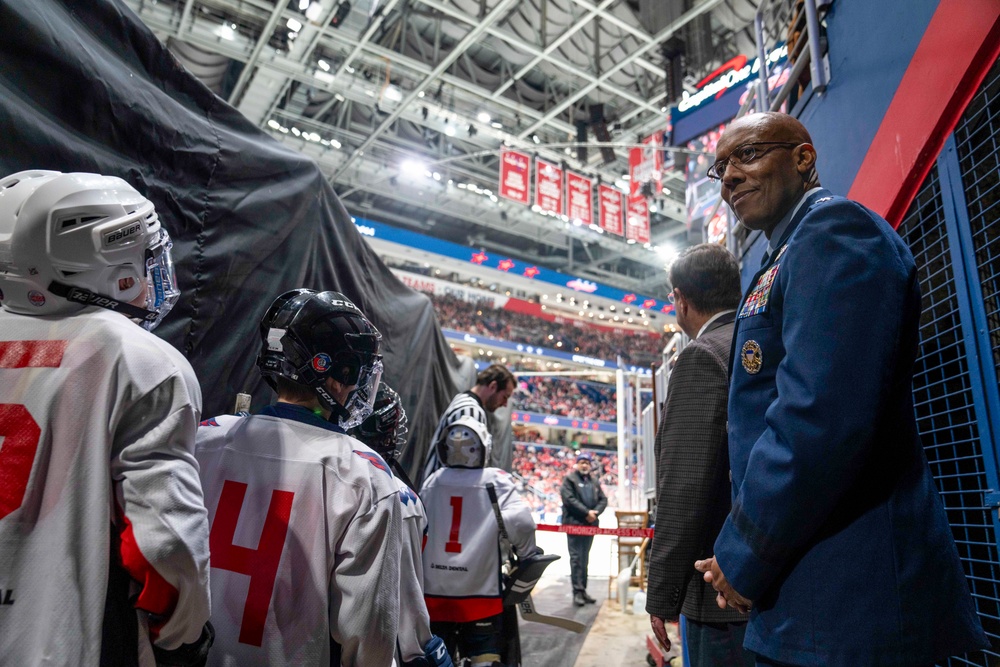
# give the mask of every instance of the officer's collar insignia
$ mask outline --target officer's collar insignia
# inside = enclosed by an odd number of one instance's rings
[[[753,340],[748,340],[743,346],[741,352],[741,361],[744,368],[748,374],[757,374],[760,370],[762,366],[762,352],[758,343]]]
[[[826,196],[828,197],[823,197],[818,199],[813,203],[815,204],[823,203],[825,202],[834,200],[832,196]]]

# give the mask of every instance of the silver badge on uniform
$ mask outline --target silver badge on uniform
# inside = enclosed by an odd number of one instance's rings
[[[741,352],[741,361],[744,368],[748,374],[756,374],[761,370],[762,364],[762,353],[761,348],[757,342],[753,340],[748,340],[743,346]]]

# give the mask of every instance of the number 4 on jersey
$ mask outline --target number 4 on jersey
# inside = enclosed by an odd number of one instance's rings
[[[247,490],[247,484],[227,480],[225,481],[210,534],[211,566],[249,576],[250,582],[240,630],[239,642],[256,646],[262,645],[264,627],[273,592],[274,585],[288,527],[294,493],[289,491],[273,490],[257,549],[252,549],[234,544],[235,533]]]

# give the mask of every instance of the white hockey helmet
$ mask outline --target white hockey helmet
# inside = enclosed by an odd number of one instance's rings
[[[121,312],[149,329],[156,327],[179,297],[170,252],[172,244],[166,231],[160,224],[153,204],[123,179],[95,174],[33,170],[16,173],[0,180],[0,304],[5,310],[26,315],[49,315],[73,313],[90,304]],[[145,293],[144,307],[130,304]]]
[[[450,425],[444,435],[440,440],[437,447],[437,455],[442,465],[451,468],[483,468],[489,465],[492,442],[492,438],[485,424],[475,418],[463,416]]]

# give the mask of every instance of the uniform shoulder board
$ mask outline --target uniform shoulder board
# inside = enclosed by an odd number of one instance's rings
[[[825,202],[831,201],[835,198],[831,196],[826,196],[828,197],[823,197],[816,200],[814,204],[826,203]]]
[[[363,459],[367,460],[372,465],[378,469],[383,471],[391,477],[392,475],[383,459],[377,454],[373,452],[366,452],[358,450],[351,450],[357,455]]]

